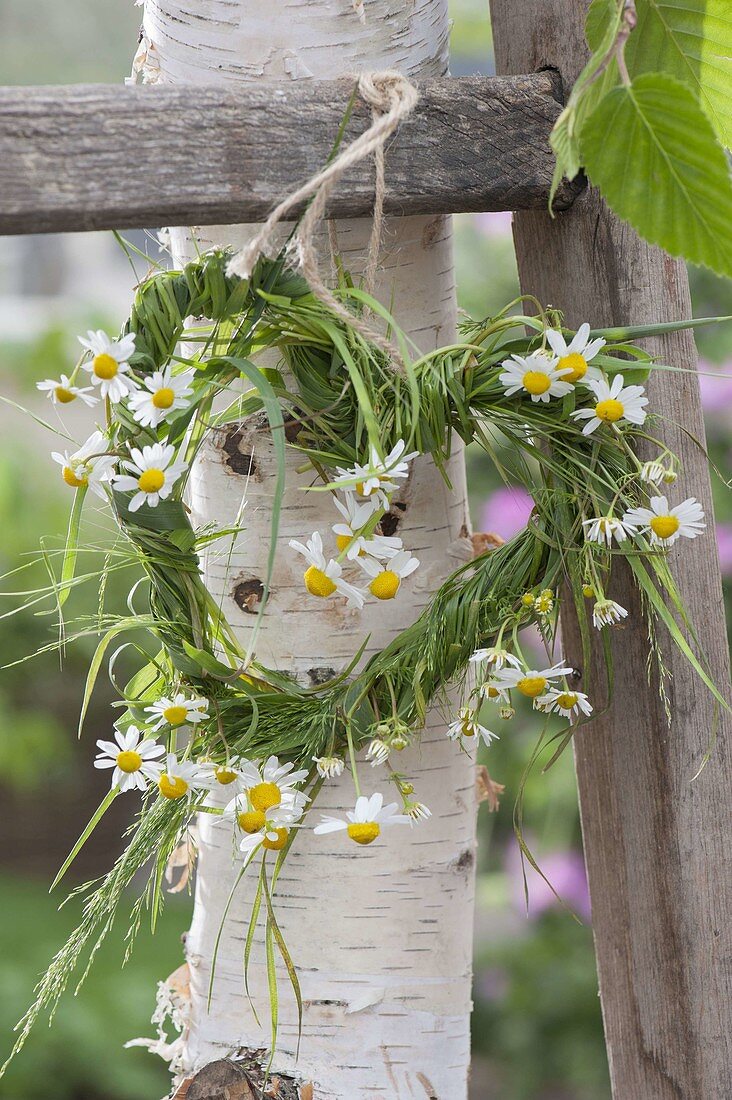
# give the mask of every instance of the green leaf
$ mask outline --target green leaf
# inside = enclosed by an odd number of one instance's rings
[[[625,58],[631,78],[650,72],[663,72],[684,82],[698,99],[721,141],[728,147],[732,147],[732,6],[729,0],[636,0],[637,24],[626,45]]]
[[[611,208],[634,227],[641,236],[672,254],[706,266],[720,274],[732,275],[732,188],[726,158],[709,122],[690,90],[675,79],[658,73],[639,77],[629,86],[619,86],[606,95],[587,119],[580,134],[582,159],[592,183],[599,187]]]
[[[59,610],[64,605],[71,591],[71,583],[74,576],[78,552],[79,533],[84,500],[87,490],[87,485],[82,485],[76,491],[70,517],[61,574],[60,589],[58,595]]]
[[[49,889],[49,894],[59,884],[81,849],[119,792],[117,787],[112,786],[86,826],[56,875]]]

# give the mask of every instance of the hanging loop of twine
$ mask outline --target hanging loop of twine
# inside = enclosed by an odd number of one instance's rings
[[[403,120],[411,113],[418,99],[417,89],[399,72],[387,71],[361,74],[358,83],[359,96],[372,108],[372,125],[336,156],[333,161],[279,203],[250,242],[231,259],[227,272],[248,279],[260,253],[267,252],[274,229],[291,210],[312,196],[312,200],[289,247],[314,295],[354,330],[385,352],[396,369],[401,372],[404,368],[402,358],[392,344],[363,318],[352,313],[338,300],[321,279],[314,240],[317,228],[324,217],[327,202],[334,188],[349,168],[372,155],[375,161],[376,175],[373,221],[364,276],[364,290],[373,294],[382,231],[385,190],[384,165],[385,144]]]

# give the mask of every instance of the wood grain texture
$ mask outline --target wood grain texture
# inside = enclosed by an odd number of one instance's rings
[[[264,219],[281,198],[321,168],[333,144],[353,88],[353,80],[245,84],[235,90],[212,85],[119,87],[102,85],[0,88],[0,234],[258,221]],[[536,207],[546,203],[553,165],[547,137],[560,109],[549,74],[511,77],[425,80],[416,112],[400,129],[388,148],[386,212],[395,214],[442,213]],[[367,163],[348,173],[334,194],[328,213],[334,216],[367,216],[373,205],[373,163]],[[370,109],[358,102],[346,136],[361,134],[370,122]],[[558,196],[558,207],[570,204],[576,190],[566,184]]]
[[[613,632],[615,688],[610,710],[577,733],[575,754],[604,1021],[615,1100],[708,1100],[732,1097],[732,814],[729,716],[721,715],[717,744],[705,771],[693,779],[711,739],[716,708],[706,689],[660,628],[663,656],[670,671],[671,729],[666,724],[654,674],[649,687],[645,672],[648,647],[638,599],[627,572],[617,570],[612,596],[630,610],[627,627]],[[563,309],[569,326],[589,319],[595,326],[683,319],[692,313],[685,266],[643,242],[611,213],[596,193],[589,191],[552,222],[541,210],[516,215],[514,232],[522,289]],[[705,440],[698,385],[695,374],[657,373],[649,383],[650,408],[664,418],[657,430],[684,461],[680,482],[668,491],[674,502],[696,494],[708,514],[706,536],[674,548],[669,559],[717,684],[728,692],[729,666],[720,575],[714,538],[709,476],[704,454],[690,439]],[[498,69],[505,73],[555,66],[570,86],[587,55],[582,29],[589,0],[491,0]],[[692,336],[685,332],[645,343],[664,362],[694,371],[698,360]],[[576,621],[566,612],[562,625],[568,659],[579,667],[582,655]],[[604,667],[598,645],[591,668],[584,671],[585,690],[604,697]]]

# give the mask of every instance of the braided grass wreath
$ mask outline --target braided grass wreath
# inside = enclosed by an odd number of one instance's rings
[[[179,270],[152,274],[139,286],[129,319],[115,342],[101,332],[87,334],[84,355],[69,377],[39,383],[55,403],[83,400],[104,410],[104,422],[78,451],[54,455],[75,495],[61,576],[52,593],[61,610],[73,587],[80,516],[89,489],[106,499],[141,573],[135,596],[147,591],[147,612],[108,620],[90,668],[80,721],[110,646],[142,626],[150,638],[139,668],[122,691],[122,712],[110,741],[100,741],[96,766],[111,769],[112,787],[57,875],[58,883],[113,799],[135,789],[143,800],[126,849],[100,883],[86,885],[83,919],[37,986],[35,1002],[22,1022],[18,1050],[41,1009],[52,1010],[85,949],[93,959],[126,888],[144,867],[151,868],[146,888],[133,909],[130,947],[145,907],[158,914],[166,866],[198,812],[224,813],[246,857],[242,869],[259,860],[259,885],[251,917],[253,929],[262,909],[270,960],[279,949],[299,1001],[297,976],[277,924],[272,894],[279,870],[323,783],[350,767],[357,801],[347,820],[325,818],[315,832],[343,830],[358,845],[370,844],[385,826],[429,817],[407,777],[392,766],[393,754],[417,737],[428,707],[473,666],[477,673],[447,734],[463,751],[494,736],[477,719],[483,701],[494,702],[502,718],[511,718],[513,692],[531,698],[537,713],[587,721],[594,704],[573,686],[561,659],[540,670],[526,666],[518,632],[536,623],[550,651],[557,620],[557,590],[564,585],[575,602],[587,655],[592,626],[604,632],[628,614],[606,595],[615,558],[626,560],[641,591],[651,638],[660,619],[720,704],[724,702],[675,621],[685,614],[666,559],[676,540],[701,533],[704,515],[694,497],[672,504],[660,487],[677,483],[679,461],[653,434],[643,383],[656,364],[630,341],[700,322],[566,333],[557,314],[509,315],[517,300],[496,317],[464,325],[459,343],[419,356],[381,305],[342,276],[336,299],[356,316],[366,308],[384,321],[404,366],[396,372],[388,355],[317,299],[281,259],[259,259],[248,281],[226,273],[231,254],[214,250]],[[359,669],[360,651],[341,675],[313,689],[263,665],[244,651],[201,577],[198,553],[217,540],[235,539],[238,529],[195,531],[184,501],[188,473],[207,432],[257,413],[267,418],[278,463],[267,576],[260,611],[266,606],[284,483],[286,445],[301,451],[337,511],[329,552],[319,531],[291,548],[305,557],[303,584],[311,599],[392,600],[419,563],[399,539],[384,534],[379,524],[413,457],[428,453],[443,470],[453,433],[493,454],[497,433],[513,450],[516,475],[531,492],[536,506],[528,526],[510,541],[461,566],[436,592],[418,620]],[[356,755],[365,748],[395,786],[396,802],[360,796]],[[213,401],[242,378],[247,386],[220,412]],[[255,366],[256,357],[269,348],[279,352],[282,370]],[[224,810],[208,804],[217,786],[232,795]],[[657,455],[641,463],[632,446],[639,439]],[[559,734],[557,753],[566,745],[576,724]],[[181,339],[196,353],[179,354]]]

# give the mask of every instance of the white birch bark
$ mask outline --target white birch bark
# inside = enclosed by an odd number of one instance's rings
[[[279,878],[275,904],[279,922],[298,970],[304,998],[303,1034],[297,1064],[297,1014],[286,977],[281,981],[279,1042],[275,1068],[314,1082],[318,1100],[431,1097],[464,1100],[467,1091],[475,834],[475,779],[473,763],[445,736],[446,715],[434,714],[416,747],[405,752],[398,766],[414,777],[415,795],[432,809],[433,818],[410,829],[393,829],[368,848],[358,848],[341,835],[318,837],[303,828]],[[387,0],[366,0],[363,23],[349,0],[145,0],[146,55],[151,77],[175,84],[321,78],[393,67],[413,76],[440,75],[446,71],[448,30],[445,0],[419,0],[398,6]],[[265,664],[294,671],[308,684],[344,667],[368,632],[373,653],[414,619],[440,581],[470,553],[462,452],[458,449],[449,465],[450,491],[429,459],[418,460],[403,494],[398,532],[423,564],[392,603],[370,602],[362,613],[344,608],[341,600],[318,601],[304,593],[301,562],[286,542],[338,522],[327,495],[302,492],[309,479],[295,472],[302,456],[291,455],[272,594],[257,645],[257,657]],[[203,814],[194,916],[186,947],[191,973],[191,1021],[183,1056],[187,1071],[244,1048],[264,1048],[268,1041],[268,995],[261,934],[256,937],[249,985],[264,1029],[258,1027],[243,991],[242,958],[255,875],[242,883],[223,930],[210,1011],[207,1002],[213,944],[235,874],[230,829]],[[259,421],[214,436],[193,478],[192,499],[196,521],[229,525],[246,493],[245,531],[232,558],[206,562],[207,581],[245,641],[255,618],[238,606],[249,582],[264,578],[275,466],[266,426]],[[379,293],[422,349],[448,342],[454,333],[455,307],[449,219],[412,217],[386,222]],[[338,223],[338,239],[347,267],[360,270],[370,224],[353,221]],[[354,790],[347,774],[325,786],[310,820],[353,807]],[[195,232],[197,245],[240,244],[249,234],[247,227],[219,227]],[[390,791],[382,769],[361,768],[363,792]],[[183,260],[192,253],[192,235],[180,229],[172,233],[174,255]]]

